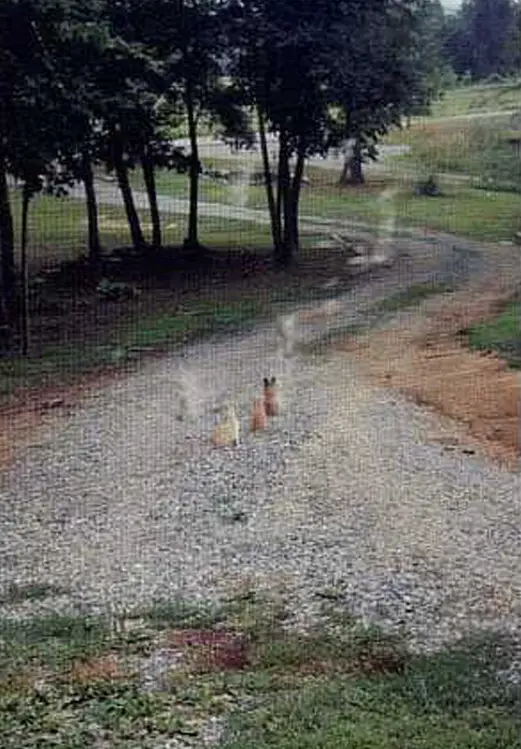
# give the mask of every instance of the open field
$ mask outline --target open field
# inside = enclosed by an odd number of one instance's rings
[[[439,123],[427,120],[415,124],[408,130],[393,133],[391,137],[396,142],[406,144],[410,147],[410,152],[406,155],[396,158],[404,164],[414,164],[421,173],[455,173],[461,179],[465,176],[472,179],[475,184],[485,188],[489,191],[510,191],[517,194],[521,191],[520,166],[519,156],[508,141],[510,133],[508,121],[502,117],[489,120],[471,121],[463,124],[453,120]]]

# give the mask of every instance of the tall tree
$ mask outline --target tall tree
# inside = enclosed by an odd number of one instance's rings
[[[232,0],[230,9],[232,42],[230,46],[233,76],[241,86],[246,102],[256,110],[259,124],[276,260],[283,264],[290,262],[299,249],[298,210],[305,159],[314,154],[325,154],[330,147],[353,135],[363,145],[399,118],[401,112],[412,106],[410,89],[417,95],[421,89],[421,76],[414,66],[418,52],[415,14],[422,0],[349,0],[343,3],[327,0],[306,4],[293,0]],[[274,133],[278,140],[277,188],[272,183],[264,142],[266,131]]]
[[[311,4],[303,4],[295,0],[277,3],[272,0],[237,0],[231,4],[232,55],[231,68],[235,79],[241,85],[245,100],[257,113],[263,154],[266,158],[265,131],[275,134],[278,140],[278,159],[276,193],[268,163],[264,157],[266,188],[270,205],[275,258],[278,263],[287,265],[299,250],[298,221],[299,201],[305,160],[311,153],[325,153],[327,125],[329,117],[327,91],[332,62],[330,50],[339,46],[336,40],[341,30],[346,31],[343,5],[327,0]]]
[[[67,137],[61,139],[60,164],[71,177],[83,184],[85,192],[88,232],[88,256],[94,276],[99,274],[102,248],[100,238],[94,174],[94,168],[102,152],[102,130],[99,120],[100,107],[99,103],[100,91],[97,81],[99,70],[99,61],[103,59],[106,47],[110,45],[110,30],[103,14],[103,0],[96,0],[87,5],[83,3],[69,4],[70,13],[60,29],[60,49],[56,51],[54,75],[64,93],[61,106],[63,121],[67,123]]]
[[[199,181],[201,168],[198,149],[198,128],[201,115],[208,112],[218,113],[223,103],[221,77],[225,38],[223,32],[222,19],[225,3],[214,0],[145,0],[136,4],[135,19],[139,23],[141,38],[156,59],[161,61],[165,86],[164,93],[173,113],[178,117],[182,114],[186,117],[190,147],[189,175],[190,183],[188,229],[184,244],[188,248],[195,249],[199,248],[198,223],[198,205]]]
[[[333,132],[336,139],[352,139],[352,149],[347,154],[340,182],[363,183],[362,163],[367,158],[377,158],[377,142],[392,126],[400,125],[403,117],[426,111],[430,101],[440,88],[435,73],[439,60],[435,33],[430,25],[432,12],[438,10],[432,0],[420,0],[415,3],[390,3],[385,15],[367,5],[362,9],[356,34],[346,42],[339,54],[335,83],[337,97]]]
[[[65,143],[71,143],[71,124],[65,116],[67,93],[57,72],[56,60],[60,58],[62,28],[68,21],[74,5],[73,0],[6,0],[1,7],[0,40],[0,92],[2,103],[0,110],[0,240],[2,259],[3,305],[12,323],[16,313],[16,274],[12,217],[7,181],[7,174],[15,175],[25,186],[24,215],[27,216],[29,198],[33,193],[41,172],[46,172],[58,180],[68,181],[68,177],[57,166]]]

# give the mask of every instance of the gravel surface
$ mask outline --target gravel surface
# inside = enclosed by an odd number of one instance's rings
[[[478,456],[444,452],[432,437],[444,432],[435,416],[363,381],[355,360],[344,353],[323,356],[301,353],[285,359],[278,352],[274,326],[265,326],[247,335],[194,345],[178,356],[144,363],[137,373],[89,395],[46,441],[25,452],[3,480],[0,502],[0,598],[10,583],[56,585],[65,592],[42,601],[0,606],[0,614],[21,615],[36,611],[103,611],[133,607],[173,595],[204,600],[230,595],[244,582],[287,595],[298,626],[316,617],[324,590],[334,588],[338,606],[394,629],[404,627],[418,647],[434,647],[474,626],[517,629],[521,620],[521,477],[497,467]],[[417,279],[470,270],[468,262],[462,270],[450,246],[437,254],[418,243],[414,258],[404,257],[392,270],[383,270],[345,296],[345,320],[363,319],[370,302]],[[265,435],[247,434],[250,405],[269,373],[282,381],[282,410]],[[208,439],[215,419],[214,406],[232,399],[242,417],[242,441],[238,448],[212,449]],[[178,418],[184,393],[190,406],[182,422]]]

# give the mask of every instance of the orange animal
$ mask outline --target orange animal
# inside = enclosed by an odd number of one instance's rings
[[[264,400],[259,398],[254,401],[251,419],[251,431],[253,432],[267,429],[268,423],[266,410]]]
[[[264,403],[266,414],[271,417],[277,416],[279,411],[278,394],[278,389],[275,376],[270,379],[268,378],[264,378]]]

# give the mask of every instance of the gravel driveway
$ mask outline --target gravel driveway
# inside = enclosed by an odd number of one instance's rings
[[[43,610],[95,611],[134,606],[176,594],[204,600],[235,592],[242,580],[272,590],[279,588],[288,596],[298,623],[317,613],[321,593],[333,585],[340,606],[394,628],[404,626],[418,646],[433,646],[475,625],[517,629],[521,620],[521,478],[475,456],[446,452],[432,437],[444,433],[436,417],[364,381],[354,360],[345,353],[321,355],[302,352],[284,360],[277,352],[275,327],[266,326],[246,335],[196,344],[177,356],[143,363],[140,370],[90,395],[70,416],[63,416],[55,432],[27,451],[1,480],[0,597],[10,583],[53,584],[64,592],[43,601],[0,606],[0,614],[14,615]],[[414,280],[462,271],[450,245],[437,253],[431,244],[424,266],[408,252],[392,270],[382,271],[344,296],[346,315],[361,319],[374,299]],[[247,434],[249,406],[267,374],[276,374],[282,382],[282,412],[263,437]],[[212,450],[208,438],[215,416],[212,408],[224,398],[233,398],[241,414],[244,438],[237,449]],[[190,396],[191,412],[183,422],[177,419],[182,388]]]

